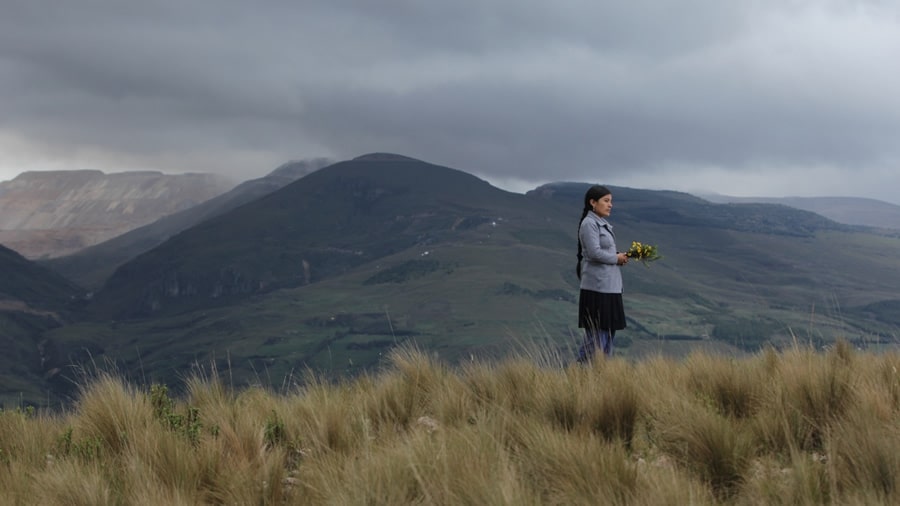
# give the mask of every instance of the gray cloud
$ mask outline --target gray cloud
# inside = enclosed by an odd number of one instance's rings
[[[289,159],[322,156],[346,158],[372,151],[393,151],[466,170],[511,187],[561,179],[595,181],[644,187],[777,195],[854,194],[900,202],[887,188],[899,186],[900,74],[892,68],[900,55],[900,8],[883,1],[764,0],[739,4],[714,0],[613,2],[607,1],[462,0],[455,2],[367,1],[266,1],[253,4],[231,0],[120,2],[109,0],[0,0],[0,180],[22,171],[43,168],[156,169],[168,171],[218,171],[238,177],[257,177]]]

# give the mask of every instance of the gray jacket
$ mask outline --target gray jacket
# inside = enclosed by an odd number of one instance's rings
[[[590,211],[582,221],[579,230],[579,237],[582,247],[581,275],[580,288],[603,293],[622,293],[623,287],[621,273],[618,265],[617,250],[611,225],[603,218]]]

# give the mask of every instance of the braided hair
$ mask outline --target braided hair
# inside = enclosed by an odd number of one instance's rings
[[[589,188],[585,194],[583,211],[579,223],[579,231],[581,223],[588,214],[588,213],[592,211],[591,200],[598,200],[612,192],[609,189],[600,185],[594,185]],[[579,280],[581,278],[581,264],[583,259],[582,246],[579,233],[578,236],[578,243],[576,273]]]

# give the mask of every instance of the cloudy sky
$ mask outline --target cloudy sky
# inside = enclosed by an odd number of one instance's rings
[[[375,151],[395,152],[474,173],[502,187],[520,192],[547,181],[568,180],[738,195],[862,195],[900,204],[900,3],[884,0],[453,0],[143,0],[0,0],[0,182],[27,170],[98,169],[110,173],[144,168],[169,172],[219,172],[241,180],[264,175],[285,161],[316,157],[344,159]]]

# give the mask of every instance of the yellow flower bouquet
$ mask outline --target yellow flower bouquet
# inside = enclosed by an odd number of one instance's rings
[[[645,266],[649,267],[648,263],[662,258],[659,254],[658,248],[655,246],[634,241],[626,254],[630,259],[634,259],[640,261],[645,264]]]

